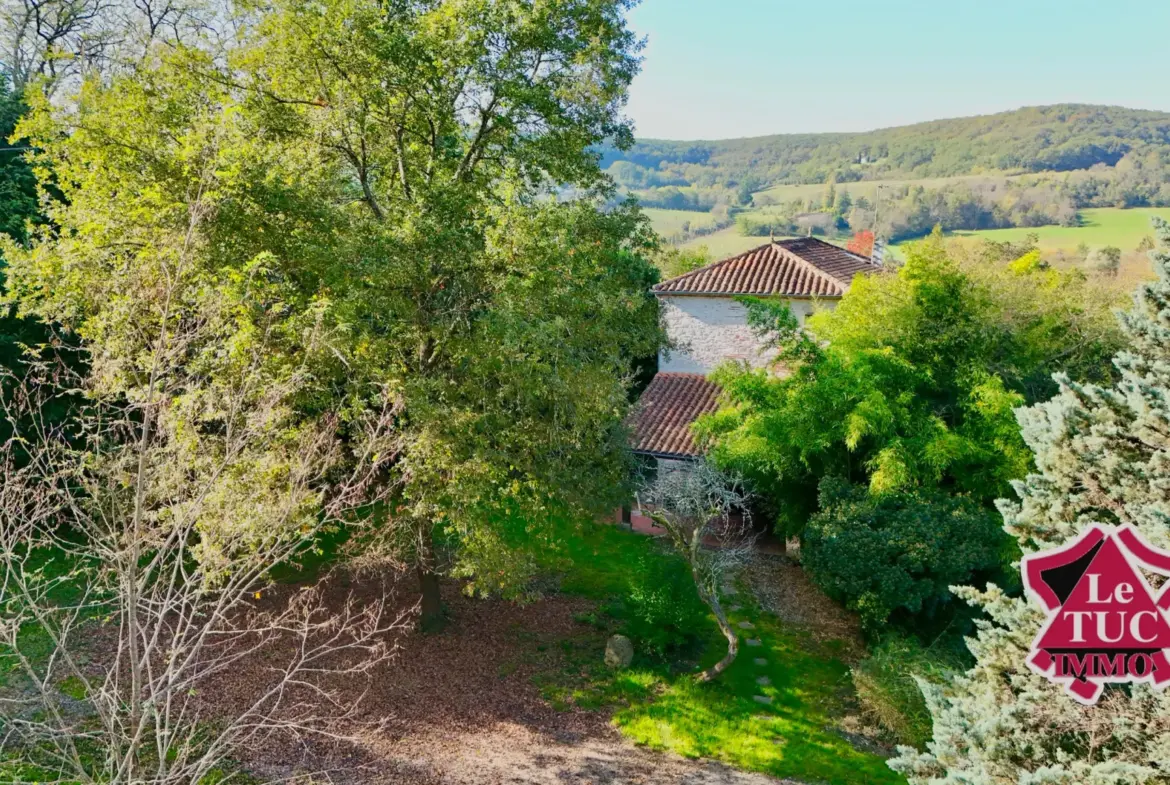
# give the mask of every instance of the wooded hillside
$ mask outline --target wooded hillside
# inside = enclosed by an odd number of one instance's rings
[[[888,177],[938,177],[998,171],[1005,172],[1072,171],[1100,164],[1114,166],[1129,152],[1156,154],[1161,162],[1170,161],[1170,113],[1093,105],[1061,104],[966,118],[949,119],[859,133],[792,134],[718,141],[641,140],[626,152],[606,147],[601,163],[621,185],[633,189],[661,186],[734,187],[748,186],[754,190],[777,183],[824,182],[833,176],[839,182]]]

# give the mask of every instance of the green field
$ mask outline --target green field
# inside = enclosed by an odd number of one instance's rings
[[[1029,234],[1036,234],[1041,250],[1074,250],[1082,243],[1091,248],[1115,245],[1124,252],[1134,251],[1145,236],[1152,235],[1150,216],[1157,215],[1170,221],[1170,208],[1100,208],[1080,210],[1082,225],[1075,227],[1050,226],[973,231],[956,231],[951,236],[977,238],[1000,242],[1023,242]],[[738,235],[737,227],[733,226],[718,232],[688,241],[682,247],[692,249],[705,245],[713,260],[725,258],[764,244],[768,238]],[[906,244],[900,243],[893,248]]]
[[[1015,228],[979,231],[955,231],[953,236],[966,237],[976,237],[999,242],[1021,242],[1030,234],[1038,235],[1040,248],[1044,250],[1074,250],[1082,243],[1089,247],[1116,246],[1124,252],[1135,250],[1143,238],[1153,234],[1149,218],[1155,214],[1170,221],[1170,208],[1135,208],[1129,209],[1101,208],[1080,210],[1082,226],[1073,227],[1050,226],[1027,228]]]
[[[632,579],[652,561],[662,560],[664,586],[689,587],[689,573],[682,561],[663,549],[664,542],[610,526],[594,525],[560,535],[556,555],[541,554],[558,572],[561,591],[598,600],[598,609],[578,618],[583,625],[560,643],[560,666],[539,672],[533,679],[556,710],[606,710],[614,712],[612,723],[634,743],[692,758],[715,759],[749,771],[837,785],[897,785],[906,781],[890,770],[880,756],[855,749],[838,729],[838,723],[854,696],[843,655],[847,647],[844,641],[818,640],[811,631],[784,623],[756,605],[746,586],[740,586],[739,603],[731,614],[733,623],[750,622],[759,647],[741,648],[737,661],[713,683],[696,684],[692,674],[723,656],[727,644],[703,605],[704,623],[692,642],[698,648],[659,659],[642,648],[630,669],[612,670],[602,662],[605,639],[619,629],[631,635],[628,598]],[[754,698],[761,693],[771,699],[765,706]],[[698,604],[692,589],[682,595]],[[667,590],[661,597],[676,597]],[[765,686],[756,680],[766,675]]]
[[[712,261],[730,257],[767,243],[769,238],[756,236],[744,236],[739,234],[737,227],[732,226],[711,234],[693,239],[681,245],[682,248],[691,249],[706,247]]]
[[[688,225],[691,229],[716,225],[715,217],[709,212],[660,209],[662,208],[643,208],[643,213],[650,219],[653,229],[660,235],[667,238],[685,231]]]

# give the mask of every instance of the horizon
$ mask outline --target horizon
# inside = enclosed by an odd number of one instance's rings
[[[848,131],[831,130],[819,131],[801,131],[770,133],[747,136],[710,138],[672,138],[635,135],[635,142],[710,143],[715,144],[725,142],[773,139],[779,137],[833,135],[860,135],[888,130],[918,126],[941,122],[975,119],[1010,114],[1030,109],[1044,109],[1060,106],[1080,106],[1098,109],[1119,109],[1129,111],[1139,111],[1170,116],[1170,110],[1151,109],[1117,104],[1095,104],[1076,102],[1059,102],[1048,104],[1038,104],[1018,106],[998,111],[965,115],[943,116],[896,125],[884,125]]]
[[[629,12],[630,27],[647,41],[642,70],[632,84],[627,110],[638,140],[710,141],[812,133],[856,133],[941,120],[997,114],[1022,108],[1069,103],[1170,112],[1170,93],[1164,86],[1170,71],[1160,54],[1164,29],[1170,28],[1170,3],[1155,7],[1141,0],[1116,0],[1105,15],[1094,0],[987,0],[979,5],[938,7],[915,0],[892,0],[878,13],[861,0],[841,0],[828,16],[823,8],[800,3],[748,0],[722,5],[709,0],[643,0]],[[1028,36],[1021,33],[1040,30],[1044,35]]]

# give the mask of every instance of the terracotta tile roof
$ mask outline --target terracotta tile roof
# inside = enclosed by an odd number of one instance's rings
[[[866,258],[815,238],[808,237],[773,242],[658,284],[652,290],[658,294],[778,295],[801,297],[842,297],[856,273],[875,271],[881,269]]]
[[[631,420],[633,450],[639,452],[670,457],[689,458],[701,455],[689,427],[700,415],[713,412],[718,408],[719,387],[701,374],[671,373],[658,373],[643,393]]]

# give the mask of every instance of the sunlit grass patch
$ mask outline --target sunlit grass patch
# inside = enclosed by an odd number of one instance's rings
[[[737,598],[745,607],[732,615],[733,622],[752,621],[754,629],[743,631],[739,656],[733,665],[711,684],[696,684],[693,674],[722,655],[725,644],[713,622],[701,634],[700,645],[693,660],[683,655],[667,663],[638,655],[631,669],[613,672],[601,663],[606,633],[622,629],[621,603],[610,603],[613,614],[607,619],[594,616],[582,620],[582,635],[563,641],[560,667],[536,677],[544,695],[557,708],[613,709],[613,723],[633,742],[689,757],[716,759],[740,768],[812,782],[828,782],[842,785],[904,782],[876,755],[855,749],[835,728],[853,691],[847,667],[838,657],[841,647],[820,643],[758,610],[742,593]],[[572,548],[576,557],[589,557],[573,569],[561,586],[588,589],[590,596],[622,588],[621,569],[634,567],[652,541],[612,527],[601,527]],[[760,640],[760,646],[746,646],[748,636]],[[771,704],[756,702],[755,695],[771,698]],[[759,677],[767,677],[768,684],[757,684]],[[754,664],[757,657],[766,660],[766,665]]]

